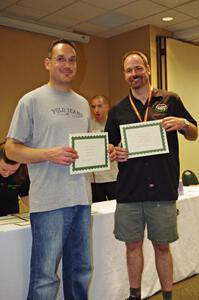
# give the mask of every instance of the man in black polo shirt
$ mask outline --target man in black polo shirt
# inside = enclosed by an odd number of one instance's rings
[[[117,198],[117,205],[115,215],[115,224],[114,233],[116,238],[126,243],[127,253],[127,264],[130,286],[130,293],[129,300],[137,300],[141,299],[141,278],[144,264],[142,247],[143,243],[145,225],[147,225],[148,237],[152,242],[154,248],[157,271],[162,289],[164,300],[172,300],[172,286],[173,276],[172,259],[168,244],[178,239],[177,228],[177,224],[176,201],[178,197],[179,169],[179,156],[177,130],[188,140],[195,140],[197,137],[197,123],[187,111],[178,95],[171,92],[153,89],[150,84],[150,68],[146,57],[141,52],[135,51],[131,51],[125,55],[123,59],[124,77],[130,88],[129,95],[116,105],[110,111],[105,129],[109,134],[109,143],[116,145],[117,157],[119,164],[119,169],[116,198]],[[162,126],[166,129],[169,149],[169,153],[128,159],[128,153],[126,149],[117,146],[121,140],[119,125],[162,119]]]

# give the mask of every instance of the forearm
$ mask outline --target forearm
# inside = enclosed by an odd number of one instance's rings
[[[183,130],[184,136],[187,140],[196,140],[198,136],[198,130],[196,126],[194,124],[190,123],[188,127],[187,125]]]
[[[48,149],[37,149],[28,147],[24,145],[13,139],[7,139],[5,147],[6,154],[10,160],[11,159],[14,160],[18,162],[27,164],[28,163],[35,163],[48,160]]]
[[[29,197],[27,196],[22,197],[20,198],[23,203],[26,207],[29,207]]]
[[[36,163],[46,161],[48,161],[52,163],[65,165],[67,166],[74,162],[78,157],[77,151],[70,147],[60,146],[48,148],[34,148],[28,147],[16,140],[12,139],[8,139],[6,142],[6,146],[5,148],[7,157],[18,162],[27,164],[32,163]]]

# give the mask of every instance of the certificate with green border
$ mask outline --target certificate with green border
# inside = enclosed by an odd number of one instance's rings
[[[79,158],[74,161],[70,166],[70,174],[88,173],[89,172],[106,170],[110,169],[110,164],[108,152],[108,134],[104,132],[95,133],[73,134],[69,134],[69,141],[70,147],[74,148],[77,151]]]
[[[154,120],[156,121],[151,121],[136,123],[121,125],[120,126],[121,138],[123,147],[128,149],[129,154],[129,158],[141,157],[146,156],[168,153],[169,151],[166,132],[164,128],[163,128],[161,124],[161,120]]]

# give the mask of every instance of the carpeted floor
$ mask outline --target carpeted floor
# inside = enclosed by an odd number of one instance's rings
[[[199,275],[195,275],[195,276],[175,284],[174,283],[173,294],[173,300],[199,300]],[[147,299],[152,300],[162,300],[162,296],[161,293],[157,293],[157,294]]]

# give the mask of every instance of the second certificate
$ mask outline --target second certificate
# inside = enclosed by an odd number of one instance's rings
[[[146,156],[162,154],[168,153],[169,151],[166,132],[164,128],[163,128],[161,124],[161,120],[153,120],[155,121],[150,121],[130,124],[120,125],[120,129],[121,133],[123,147],[127,148],[129,153],[129,158],[139,157]]]

